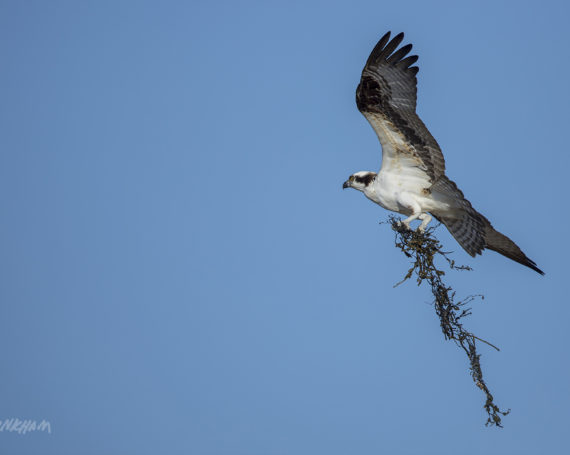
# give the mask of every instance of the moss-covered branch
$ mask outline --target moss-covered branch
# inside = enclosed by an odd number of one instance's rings
[[[488,414],[487,425],[502,427],[501,417],[507,415],[511,410],[501,411],[495,403],[487,385],[483,378],[480,362],[480,355],[477,350],[476,342],[480,341],[499,351],[499,349],[490,343],[465,330],[463,326],[463,318],[471,314],[471,309],[466,306],[476,298],[484,296],[471,296],[459,301],[455,302],[455,291],[443,282],[444,271],[438,269],[434,263],[434,259],[438,256],[444,257],[451,269],[460,270],[472,270],[468,267],[456,265],[448,256],[448,252],[443,251],[442,246],[433,234],[434,228],[429,228],[423,233],[405,228],[396,217],[390,217],[389,221],[396,234],[395,244],[406,256],[412,260],[412,265],[404,278],[398,285],[415,276],[418,286],[425,281],[430,286],[434,299],[434,305],[445,339],[452,340],[463,349],[469,359],[471,376],[476,385],[482,390],[486,397],[484,408]]]

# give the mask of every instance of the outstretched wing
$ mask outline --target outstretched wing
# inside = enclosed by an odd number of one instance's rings
[[[404,38],[404,33],[397,34],[390,42],[390,31],[382,37],[373,50],[363,70],[361,80],[356,93],[356,100],[358,108],[367,119],[376,132],[382,145],[383,155],[383,168],[396,168],[401,169],[402,165],[410,169],[423,171],[431,184],[445,172],[445,163],[440,147],[416,113],[417,85],[416,75],[419,69],[417,66],[412,66],[419,58],[415,55],[405,57],[412,48],[411,43],[396,50]]]

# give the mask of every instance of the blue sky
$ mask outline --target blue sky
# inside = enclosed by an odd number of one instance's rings
[[[570,412],[568,264],[567,166],[569,10],[563,2],[316,2],[74,2],[0,2],[1,97],[0,110],[0,270],[1,418],[49,420],[53,433],[0,433],[0,452],[14,454],[196,454],[213,455],[394,454],[565,453]],[[483,293],[486,300],[475,304],[467,327],[502,348],[500,353],[481,347],[484,375],[500,407],[513,409],[502,430],[484,427],[483,395],[473,386],[463,352],[443,339],[427,290],[410,283],[394,288],[409,266],[394,246],[394,234],[382,224],[388,214],[354,191],[341,191],[342,182],[356,170],[378,170],[381,150],[373,131],[355,107],[354,92],[369,51],[386,30],[403,31],[420,59],[418,112],[441,145],[447,160],[447,170],[476,208],[519,245],[546,273],[545,278],[490,251],[472,260],[442,228],[437,234],[458,261],[473,266],[474,272],[448,274],[459,295]]]

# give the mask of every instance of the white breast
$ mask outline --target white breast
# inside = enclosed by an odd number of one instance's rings
[[[365,115],[375,130],[382,145],[382,165],[374,183],[364,191],[365,195],[374,202],[389,210],[405,214],[410,214],[410,208],[404,203],[411,200],[419,204],[423,211],[430,211],[438,209],[440,204],[432,198],[428,190],[432,184],[425,165],[419,157],[412,145],[407,142],[401,132],[385,118],[378,114],[366,113]]]

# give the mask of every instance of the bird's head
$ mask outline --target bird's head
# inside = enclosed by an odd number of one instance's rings
[[[355,173],[348,178],[343,184],[343,189],[350,188],[356,189],[360,191],[364,191],[368,186],[372,184],[378,173],[367,171],[361,171]]]

